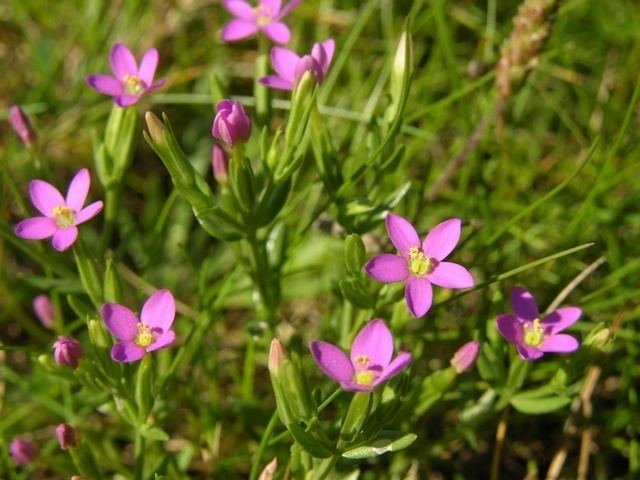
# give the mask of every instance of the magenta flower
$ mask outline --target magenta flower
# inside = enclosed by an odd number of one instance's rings
[[[119,362],[133,362],[139,360],[147,353],[170,346],[175,341],[175,334],[171,327],[175,317],[175,302],[172,293],[168,290],[160,290],[154,294],[143,304],[139,320],[130,309],[122,305],[107,303],[102,306],[101,314],[107,328],[120,342],[113,346],[111,352],[112,359]]]
[[[33,461],[38,456],[38,449],[35,444],[30,441],[20,438],[16,438],[9,444],[9,451],[12,457],[18,464],[25,465]]]
[[[77,368],[79,359],[83,357],[85,353],[80,343],[76,340],[70,337],[63,336],[59,336],[53,346],[54,352],[54,358],[57,364],[62,365],[67,365],[73,369]]]
[[[10,109],[10,113],[9,117],[12,128],[25,146],[30,147],[36,142],[37,136],[28,118],[20,106],[14,104]]]
[[[66,198],[53,186],[47,182],[40,180],[35,180],[30,183],[29,190],[32,203],[44,216],[28,218],[18,223],[14,229],[15,234],[22,238],[32,240],[39,240],[53,237],[52,246],[59,251],[63,251],[67,249],[76,241],[78,234],[77,226],[89,220],[98,214],[103,206],[103,201],[97,201],[83,208],[90,186],[90,178],[88,169],[81,169],[74,177],[70,183]]]
[[[213,174],[215,179],[218,183],[222,185],[226,184],[228,177],[228,164],[229,160],[227,154],[221,146],[215,143],[212,150],[212,164]]]
[[[54,329],[55,317],[55,312],[53,304],[47,295],[41,294],[35,297],[33,301],[33,308],[36,315],[40,322],[45,328],[50,329]]]
[[[233,100],[225,99],[218,102],[211,132],[213,137],[219,139],[230,147],[238,143],[243,143],[250,137],[252,125],[250,117],[246,113],[241,103]]]
[[[74,428],[67,424],[63,423],[56,426],[55,433],[60,446],[63,449],[74,448],[77,446],[76,433]]]
[[[259,31],[263,32],[273,41],[279,44],[285,44],[289,42],[290,32],[287,26],[280,20],[290,13],[299,4],[301,0],[292,0],[286,6],[282,7],[281,0],[259,0],[258,5],[254,7],[244,0],[222,0],[222,4],[226,10],[236,17],[224,26],[221,35],[221,39],[226,42],[238,41],[252,36]]]
[[[340,383],[341,387],[348,391],[371,391],[376,387],[399,373],[407,367],[411,360],[411,355],[406,352],[399,352],[395,359],[391,360],[394,348],[393,336],[382,319],[374,319],[362,328],[353,341],[349,358],[337,346],[321,341],[314,341],[310,343],[311,352],[318,366],[330,377]]]
[[[470,341],[458,349],[455,353],[450,363],[455,369],[458,374],[462,373],[472,368],[476,361],[480,350],[480,343],[477,341]]]
[[[278,75],[271,75],[260,78],[260,82],[268,87],[283,90],[293,90],[307,71],[312,73],[318,84],[322,83],[327,73],[332,60],[335,48],[335,43],[333,39],[328,39],[321,43],[315,43],[310,54],[301,57],[292,51],[284,48],[275,47],[271,51],[270,57],[272,65]]]
[[[579,345],[578,341],[572,336],[560,333],[578,320],[582,313],[579,307],[561,307],[540,320],[537,303],[531,293],[521,288],[514,288],[511,295],[511,302],[515,315],[505,314],[499,316],[496,322],[498,330],[507,341],[516,345],[519,355],[523,360],[530,361],[538,359],[546,353],[571,353],[578,349]]]
[[[88,76],[84,79],[88,85],[100,93],[114,97],[114,102],[121,107],[125,107],[135,104],[142,96],[155,90],[164,84],[165,80],[153,81],[158,62],[158,51],[153,47],[144,53],[139,67],[132,53],[124,44],[116,43],[112,48],[110,54],[110,64],[114,76],[101,74]]]
[[[410,313],[417,318],[426,314],[432,303],[432,283],[445,288],[460,289],[474,287],[474,279],[470,272],[459,264],[443,261],[452,251],[459,241],[461,230],[461,219],[454,218],[444,221],[433,228],[422,242],[414,228],[406,218],[390,213],[386,216],[386,226],[389,237],[400,255],[384,254],[374,257],[365,266],[366,273],[376,280],[387,283],[406,281],[405,298]]]

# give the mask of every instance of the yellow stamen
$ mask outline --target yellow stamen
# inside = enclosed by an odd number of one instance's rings
[[[375,379],[375,373],[370,370],[363,370],[365,371],[357,372],[354,377],[354,380],[356,384],[364,386],[368,386],[372,385]]]
[[[142,81],[136,76],[128,74],[125,74],[123,78],[124,86],[124,90],[127,95],[136,96],[141,95],[144,91],[144,87]]]
[[[409,254],[408,267],[411,273],[415,276],[424,276],[432,272],[436,262],[432,259],[428,257],[417,247],[411,247],[409,250]]]
[[[262,5],[260,5],[254,8],[256,16],[254,20],[256,24],[260,27],[264,27],[268,25],[272,22],[272,13],[269,7]]]
[[[137,345],[141,347],[145,348],[149,346],[155,342],[155,338],[147,325],[141,322],[140,321],[137,325],[138,332],[134,338],[133,342]]]
[[[56,224],[59,228],[66,228],[74,225],[75,217],[75,212],[67,207],[65,206],[57,206],[53,208],[52,214],[55,220]]]
[[[370,364],[370,360],[368,356],[366,355],[357,355],[354,362],[360,366],[366,367]]]
[[[535,319],[532,324],[528,323],[524,325],[524,334],[523,343],[529,346],[538,348],[544,340],[544,330],[540,323],[540,319]]]

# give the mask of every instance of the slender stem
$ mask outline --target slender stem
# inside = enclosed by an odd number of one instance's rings
[[[259,472],[260,465],[261,459],[266,448],[269,443],[268,442],[278,421],[278,416],[277,411],[274,411],[268,423],[260,443],[253,462],[252,467],[250,474],[249,480],[256,480]]]
[[[498,480],[499,474],[501,455],[504,443],[506,437],[507,425],[509,414],[509,409],[507,406],[503,411],[496,432],[496,441],[494,449],[491,467],[491,473],[490,480]]]
[[[242,398],[246,401],[250,401],[253,395],[253,388],[255,372],[255,343],[250,332],[247,332],[248,336],[247,345],[246,345],[243,369],[242,392]]]
[[[136,455],[135,464],[135,473],[134,478],[139,479],[144,479],[145,450],[145,438],[136,430],[135,439],[135,451]]]

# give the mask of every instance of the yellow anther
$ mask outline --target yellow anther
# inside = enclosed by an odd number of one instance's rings
[[[65,206],[57,206],[53,208],[52,213],[56,223],[59,228],[66,228],[74,225],[75,217],[74,211]]]
[[[254,8],[254,12],[256,16],[254,20],[256,24],[260,27],[264,27],[270,24],[272,20],[273,15],[270,8],[264,5],[260,5]]]
[[[355,357],[355,362],[357,365],[367,367],[370,363],[370,358],[366,355],[359,355]]]
[[[138,96],[144,92],[144,87],[142,81],[136,76],[128,74],[125,74],[123,78],[125,94],[133,96]]]
[[[540,324],[540,319],[536,319],[530,324],[528,323],[524,325],[524,335],[523,342],[528,346],[535,347],[539,347],[544,340],[544,328]]]
[[[147,325],[141,322],[140,321],[137,325],[138,332],[134,338],[133,342],[137,345],[141,347],[145,348],[149,346],[155,342],[155,338]]]
[[[354,380],[356,384],[364,386],[368,386],[372,385],[374,381],[376,376],[374,372],[370,370],[363,370],[365,371],[357,372],[354,377]]]
[[[415,276],[423,276],[431,272],[433,268],[433,261],[422,252],[419,248],[415,247],[411,247],[408,252],[409,254],[408,267],[411,273]]]

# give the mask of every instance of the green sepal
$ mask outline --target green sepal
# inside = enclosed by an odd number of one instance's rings
[[[73,251],[80,279],[85,291],[97,308],[102,304],[102,284],[95,261],[89,255],[86,249],[81,241],[77,241],[73,248]]]
[[[361,431],[362,427],[368,416],[372,405],[372,396],[370,392],[359,392],[355,393],[348,410],[343,420],[340,435],[340,440],[338,444],[338,448],[342,448],[346,444],[353,442]]]
[[[140,362],[137,373],[135,388],[135,400],[137,405],[139,418],[141,422],[145,422],[150,412],[153,405],[153,400],[155,396],[154,387],[154,373],[152,355],[145,355]]]
[[[357,277],[362,276],[365,257],[365,247],[360,236],[356,234],[349,234],[345,240],[345,266],[350,275]]]
[[[294,439],[300,446],[314,457],[319,458],[327,458],[333,456],[334,452],[331,445],[320,440],[310,432],[307,431],[296,423],[295,422],[287,425],[286,426],[288,430]]]
[[[112,303],[118,303],[122,301],[122,289],[119,275],[116,269],[115,264],[112,258],[107,258],[105,264],[104,289],[104,301]]]
[[[417,435],[411,433],[403,435],[401,432],[389,432],[385,435],[383,435],[370,444],[353,448],[342,453],[343,457],[351,459],[359,459],[372,458],[388,452],[393,452],[401,450],[408,447],[417,439]]]

